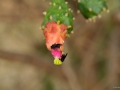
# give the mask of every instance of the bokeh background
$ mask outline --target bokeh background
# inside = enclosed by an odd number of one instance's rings
[[[72,36],[66,40],[65,45],[65,52],[68,52],[68,56],[62,66],[57,66],[53,65],[53,58],[50,52],[46,49],[45,42],[42,30],[39,29],[41,24],[44,17],[42,13],[48,9],[50,0],[44,0],[46,1],[40,0],[0,0],[0,90],[120,90],[120,0],[106,0],[110,11],[109,13],[103,12],[101,18],[96,20],[96,22],[87,22],[81,14],[77,14],[77,4],[76,0],[67,0],[70,6],[73,10],[74,18],[75,16],[74,27],[74,34],[70,35]]]

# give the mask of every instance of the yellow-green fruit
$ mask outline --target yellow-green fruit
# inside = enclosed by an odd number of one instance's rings
[[[54,59],[54,64],[57,65],[61,65],[62,63],[62,61],[57,58]]]

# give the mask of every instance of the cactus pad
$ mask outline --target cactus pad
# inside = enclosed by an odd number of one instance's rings
[[[69,8],[67,2],[66,2],[63,0],[52,0],[50,7],[46,12],[44,12],[45,17],[44,18],[42,25],[42,29],[44,30],[44,28],[48,21],[49,22],[57,22],[59,24],[65,24],[68,28],[67,29],[67,33],[70,34],[73,29],[73,17],[71,9]]]
[[[78,7],[83,16],[87,19],[90,18],[92,18],[99,15],[102,11],[107,11],[108,8],[105,0],[79,0],[79,2]]]

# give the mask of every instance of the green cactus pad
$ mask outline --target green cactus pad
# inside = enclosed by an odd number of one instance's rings
[[[51,4],[49,9],[44,13],[45,15],[44,19],[42,23],[42,27],[46,27],[45,26],[47,22],[49,22],[56,21],[54,22],[59,22],[60,24],[64,24],[68,26],[68,29],[67,30],[69,35],[73,29],[73,17],[71,9],[68,7],[67,2],[64,1],[66,0],[52,0]],[[41,28],[43,29],[45,28]]]
[[[108,8],[105,0],[80,0],[78,6],[79,9],[81,13],[86,19],[91,18],[95,17],[93,16],[98,16],[102,11],[106,11]]]

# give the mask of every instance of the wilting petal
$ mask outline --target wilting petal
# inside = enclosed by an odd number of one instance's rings
[[[46,45],[49,51],[50,50],[51,52],[51,46],[54,44],[62,44],[62,46],[60,48],[61,52],[63,49],[63,45],[66,38],[67,29],[66,31],[67,27],[65,24],[61,24],[59,25],[55,22],[49,22],[46,24],[46,28],[44,29],[44,33],[46,40]]]

